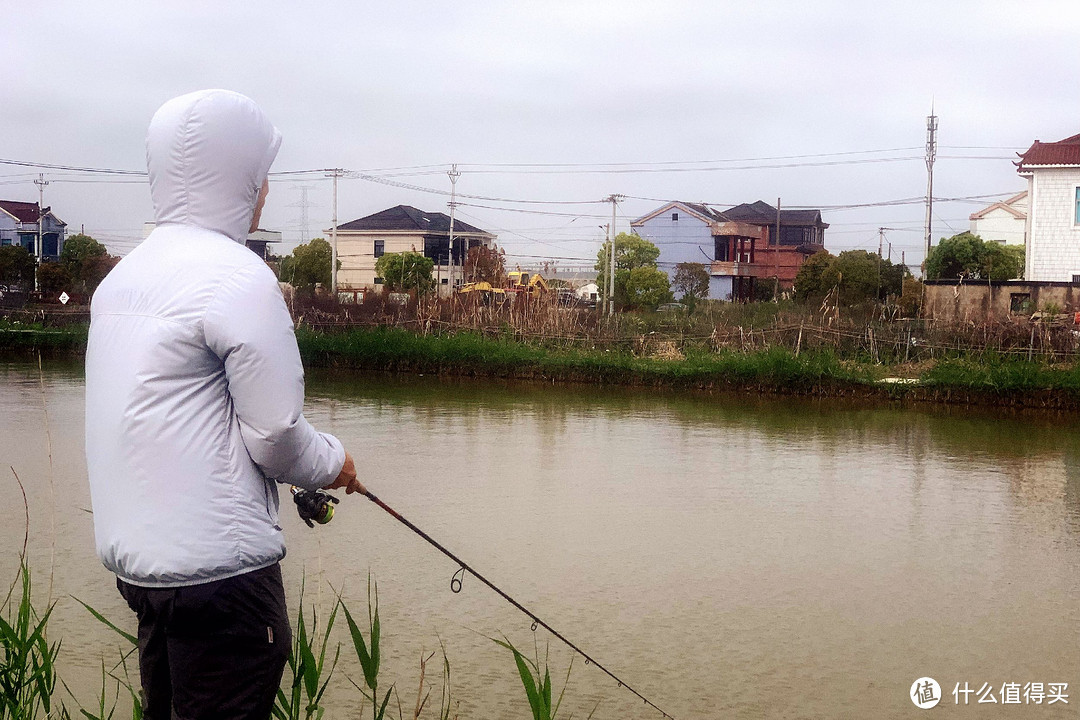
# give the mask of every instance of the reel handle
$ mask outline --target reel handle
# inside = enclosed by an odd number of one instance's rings
[[[338,498],[321,489],[313,490],[308,490],[295,486],[291,486],[290,490],[299,515],[310,528],[314,527],[313,522],[324,525],[330,522],[334,514],[334,509],[333,505],[340,502]]]

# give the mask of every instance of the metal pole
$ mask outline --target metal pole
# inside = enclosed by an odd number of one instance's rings
[[[39,212],[37,226],[37,238],[35,250],[35,257],[39,268],[43,257],[43,250],[42,246],[43,240],[44,209],[43,200],[43,191],[45,186],[49,184],[44,178],[43,174],[39,172],[39,178],[33,182],[39,188],[39,201],[38,208]],[[39,291],[40,287],[37,270],[35,268],[35,290]]]
[[[884,238],[884,228],[879,226],[879,243],[877,267],[877,290],[878,300],[881,300],[881,266]]]
[[[331,279],[331,290],[333,297],[337,298],[337,291],[338,285],[337,281],[338,259],[337,232],[337,227],[338,223],[337,212],[338,179],[342,173],[341,169],[336,169],[332,170],[333,184],[332,215],[331,240],[332,256]]]
[[[781,213],[781,198],[778,197],[777,202],[776,229],[776,235],[774,247],[774,302],[777,302],[779,298],[779,281],[778,277],[779,271],[780,239]]]
[[[610,279],[609,304],[609,316],[613,316],[615,307],[614,296],[614,283],[616,255],[615,251],[616,223],[616,210],[617,196],[613,194],[610,198],[612,205],[612,221],[610,227],[610,232],[611,240],[609,274]]]
[[[926,200],[925,235],[926,252],[929,256],[932,244],[932,228],[933,172],[933,167],[936,156],[936,133],[938,125],[938,118],[933,113],[933,104],[931,114],[927,119],[927,131],[926,154],[925,160],[928,174],[928,180]]]
[[[454,262],[453,255],[454,233],[455,210],[456,206],[456,183],[461,174],[457,169],[456,164],[452,164],[452,168],[448,173],[452,184],[451,199],[449,204],[450,210],[449,243],[449,255],[448,260],[449,266],[448,283],[451,296],[454,291]],[[464,278],[464,259],[463,257],[462,277]]]

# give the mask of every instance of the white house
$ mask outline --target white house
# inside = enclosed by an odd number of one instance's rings
[[[1028,191],[1023,191],[1003,201],[997,202],[970,215],[970,232],[988,242],[995,242],[1008,245],[1025,245],[1028,213]]]
[[[1025,278],[1031,281],[1058,281],[1080,283],[1080,134],[1049,144],[1037,141],[1021,157],[1016,164],[1019,175],[1028,179],[1029,206],[1026,230],[1027,243],[1026,247]]]
[[[337,226],[338,257],[342,265],[338,272],[339,287],[349,290],[380,288],[384,280],[375,271],[376,260],[385,253],[418,252],[434,260],[433,275],[441,287],[440,292],[449,292],[450,217],[442,213],[422,211],[410,206],[401,205]],[[453,261],[455,268],[455,286],[462,283],[461,271],[468,249],[477,246],[492,247],[497,236],[456,219],[454,220],[454,234]]]
[[[38,203],[0,200],[0,246],[22,246],[35,255],[40,255],[36,247],[39,234],[39,222],[42,245],[40,256],[47,260],[54,260],[58,258],[66,238],[66,224],[52,213],[51,208],[47,207],[40,211]]]

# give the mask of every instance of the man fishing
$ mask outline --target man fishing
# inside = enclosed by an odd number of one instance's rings
[[[273,272],[243,244],[248,233],[256,229],[268,189],[267,174],[280,146],[280,134],[251,99],[233,92],[212,89],[175,98],[161,107],[151,121],[147,138],[147,159],[156,226],[151,235],[112,270],[93,296],[86,364],[86,449],[98,555],[116,576],[119,590],[137,615],[144,716],[150,720],[268,719],[291,643],[279,562],[286,552],[278,517],[278,482],[307,489],[344,488],[347,493],[364,492],[351,457],[335,437],[315,431],[302,414],[305,380],[291,320]]]

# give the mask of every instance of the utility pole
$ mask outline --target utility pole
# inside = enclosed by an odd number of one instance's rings
[[[39,211],[38,224],[37,241],[35,251],[35,256],[39,263],[42,260],[43,254],[42,248],[44,211],[43,196],[44,187],[50,184],[44,180],[43,174],[39,172],[39,178],[33,181],[39,190],[39,202],[38,207]]]
[[[936,136],[938,125],[938,117],[934,113],[932,105],[931,115],[927,117],[927,135],[925,160],[928,174],[928,181],[926,197],[925,234],[925,244],[928,256],[932,245],[932,233],[931,229],[932,219],[933,179],[933,166],[936,158],[937,142]]]
[[[877,272],[878,300],[880,300],[881,290],[881,265],[884,241],[884,227],[879,227],[879,243],[877,267]]]
[[[613,294],[613,275],[612,268],[614,261],[613,242],[611,234],[611,224],[609,223],[603,226],[605,230],[605,243],[609,245],[609,266],[608,277],[602,279],[606,291],[604,294],[608,304],[610,305]],[[602,304],[601,309],[601,317],[604,313],[604,308]]]
[[[454,291],[454,261],[453,257],[454,239],[454,228],[456,201],[456,183],[461,174],[457,169],[456,164],[453,164],[451,170],[447,172],[452,184],[451,193],[451,199],[449,203],[450,215],[449,235],[448,278],[449,291],[452,297]],[[464,280],[464,259],[463,257],[462,272],[463,282]]]
[[[620,194],[613,194],[604,200],[612,203],[612,220],[609,231],[610,241],[610,248],[608,294],[608,315],[613,317],[615,308],[614,297],[615,258],[616,214],[617,203],[625,197]]]
[[[780,239],[781,213],[781,198],[778,197],[777,202],[776,227],[776,234],[774,252],[774,302],[778,302],[779,298],[779,281],[778,277],[779,271]]]
[[[35,255],[37,262],[37,266],[39,269],[43,256],[43,236],[44,214],[43,195],[44,187],[50,183],[44,180],[43,174],[39,173],[38,179],[34,180],[34,184],[38,186],[39,191],[37,241],[36,239]],[[40,284],[38,278],[38,273],[36,268],[35,273],[35,290],[40,292]]]
[[[333,297],[337,299],[337,292],[338,286],[337,279],[338,261],[337,228],[338,222],[337,213],[338,179],[342,176],[343,172],[339,167],[331,170],[329,176],[333,178],[332,218],[331,237],[332,258],[331,273],[331,289]]]

